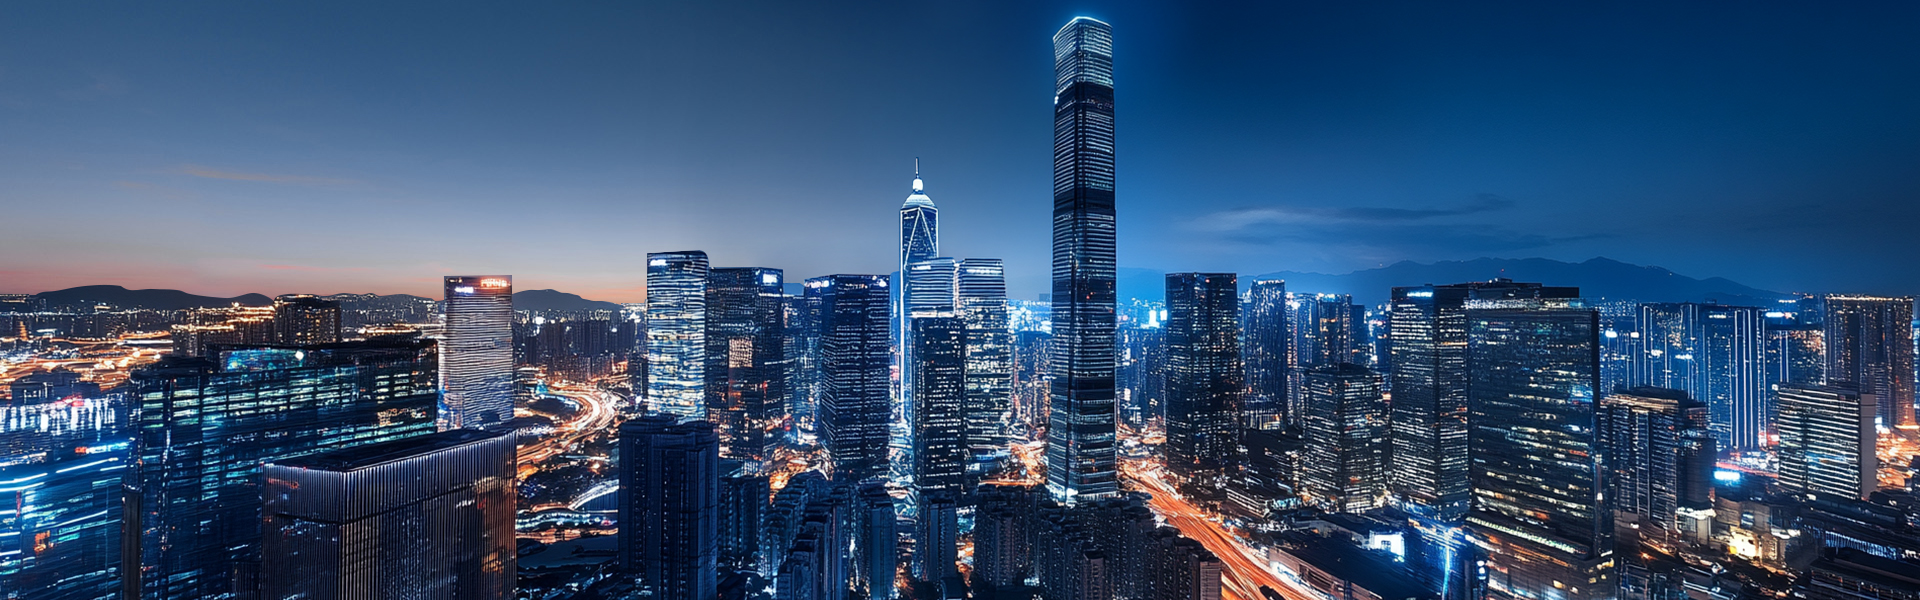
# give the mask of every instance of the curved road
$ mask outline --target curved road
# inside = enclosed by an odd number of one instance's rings
[[[1288,600],[1323,600],[1318,593],[1303,591],[1266,568],[1264,556],[1247,545],[1223,526],[1207,518],[1207,514],[1177,495],[1171,487],[1159,478],[1159,467],[1148,465],[1143,461],[1124,461],[1121,470],[1130,479],[1150,493],[1149,506],[1184,535],[1199,542],[1221,560],[1223,567],[1224,597],[1238,600],[1266,600],[1259,588],[1271,588]]]

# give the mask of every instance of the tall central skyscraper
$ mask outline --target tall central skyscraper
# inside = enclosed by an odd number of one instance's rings
[[[833,275],[806,280],[809,295],[819,298],[818,363],[822,385],[817,416],[820,440],[826,451],[831,476],[836,482],[851,483],[888,474],[888,412],[887,309],[889,293],[886,275]]]
[[[1237,461],[1243,417],[1242,412],[1243,373],[1241,368],[1238,317],[1237,278],[1233,273],[1176,273],[1166,275],[1166,299],[1169,315],[1166,327],[1167,365],[1166,442],[1164,448],[1168,470],[1179,477],[1186,486],[1201,496],[1218,496],[1232,465]]]
[[[513,323],[512,280],[507,274],[481,276],[448,276],[444,278],[445,298],[445,333],[440,349],[443,398],[439,418],[441,429],[493,427],[512,418]]]
[[[751,469],[759,469],[771,456],[775,441],[771,432],[780,420],[787,391],[786,326],[782,271],[778,269],[749,267],[745,268],[715,268],[710,271],[706,292],[705,373],[706,406],[720,436],[723,456],[749,461]]]
[[[1097,20],[1078,16],[1054,35],[1056,70],[1054,160],[1052,294],[1053,370],[1048,436],[1048,487],[1052,494],[1071,503],[1077,497],[1101,498],[1117,493],[1115,462],[1115,272],[1114,99],[1111,25]]]
[[[669,414],[684,418],[706,418],[706,291],[710,274],[707,254],[701,251],[648,253],[647,274],[647,370],[646,405],[649,412]]]

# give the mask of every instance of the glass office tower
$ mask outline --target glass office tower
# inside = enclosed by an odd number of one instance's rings
[[[1391,465],[1389,482],[1396,504],[1414,516],[1448,525],[1457,525],[1469,506],[1467,403],[1467,304],[1469,300],[1577,298],[1578,288],[1554,287],[1496,279],[1492,281],[1393,288],[1391,295],[1390,333],[1394,342],[1387,357],[1391,367]]]
[[[889,378],[889,278],[881,275],[833,275],[806,280],[809,295],[819,298],[819,365],[822,387],[816,426],[829,463],[828,471],[835,481],[851,483],[888,474]]]
[[[776,442],[773,431],[782,419],[787,384],[786,327],[782,270],[767,268],[712,268],[706,292],[706,406],[722,440],[722,456],[747,461],[753,470],[769,461]]]
[[[128,519],[125,529],[126,598],[222,598],[251,589],[256,578],[261,529],[261,464],[327,450],[399,439],[435,432],[437,355],[433,340],[381,340],[312,346],[228,347],[212,357],[167,359],[130,375],[135,466],[126,478]]]
[[[1052,296],[1053,363],[1047,453],[1049,491],[1056,497],[1072,503],[1078,497],[1098,498],[1117,494],[1115,396],[1115,251],[1116,247],[1113,54],[1111,25],[1081,16],[1071,21],[1054,35],[1055,70]]]
[[[701,251],[648,253],[647,274],[647,384],[645,396],[648,412],[669,414],[684,418],[706,419],[706,291],[709,275],[708,255]]]
[[[967,425],[966,438],[972,457],[981,458],[1003,453],[1007,442],[1007,427],[1011,405],[1013,371],[1012,344],[1003,264],[1001,259],[971,259],[961,259],[956,272],[956,312],[965,324],[966,362],[966,391],[965,414]]]
[[[1604,487],[1602,448],[1596,432],[1595,390],[1599,384],[1598,313],[1578,299],[1560,298],[1473,300],[1467,303],[1470,477],[1473,501],[1466,523],[1487,554],[1487,585],[1497,598],[1594,600],[1614,597],[1615,589],[1611,509]]]
[[[513,407],[513,291],[511,275],[484,275],[480,276],[448,276],[444,278],[445,326],[440,347],[442,403],[439,417],[441,429],[472,428],[484,429],[494,427],[511,419]]]
[[[264,466],[262,597],[271,600],[319,598],[394,598],[409,597],[505,600],[515,596],[515,437],[472,430],[455,430],[274,461]]]
[[[120,538],[123,515],[121,480],[131,463],[124,399],[120,394],[103,395],[96,390],[84,395],[53,394],[32,398],[16,392],[12,405],[0,406],[0,597],[57,600],[105,600],[119,597],[121,570]]]
[[[1312,503],[1331,511],[1358,513],[1378,507],[1386,491],[1387,437],[1388,431],[1385,399],[1382,394],[1382,377],[1377,373],[1352,363],[1315,367],[1306,372],[1303,390],[1307,409],[1303,426],[1307,453],[1301,476],[1301,485]]]
[[[1253,283],[1249,292],[1243,320],[1246,381],[1248,389],[1246,408],[1249,427],[1259,429],[1279,428],[1297,418],[1288,411],[1287,371],[1289,367],[1286,282],[1278,280],[1262,280]]]
[[[1165,275],[1168,316],[1164,331],[1167,346],[1166,435],[1165,451],[1167,468],[1199,495],[1220,498],[1227,474],[1237,460],[1243,417],[1241,413],[1242,375],[1239,340],[1237,278],[1233,273],[1176,273]]]

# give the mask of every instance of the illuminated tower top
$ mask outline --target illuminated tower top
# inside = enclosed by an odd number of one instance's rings
[[[938,210],[926,194],[916,158],[915,174],[911,184],[911,193],[901,207],[901,266],[938,256]]]

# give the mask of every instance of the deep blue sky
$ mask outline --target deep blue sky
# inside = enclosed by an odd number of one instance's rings
[[[1052,32],[1079,13],[1116,26],[1122,266],[1167,270],[1344,272],[1397,261],[1541,256],[1575,261],[1599,255],[1778,290],[1920,292],[1920,42],[1920,3],[1700,2],[1675,3],[1459,2],[1250,4],[961,2],[579,3],[14,3],[0,9],[0,292],[32,292],[90,283],[177,288],[205,294],[368,291],[435,295],[443,273],[513,273],[521,289],[552,287],[610,301],[639,299],[646,251],[705,249],[719,266],[781,266],[795,279],[835,272],[887,272],[897,257],[897,213],[917,155],[942,216],[944,254],[1005,257],[1016,296],[1042,292],[1048,268]]]

